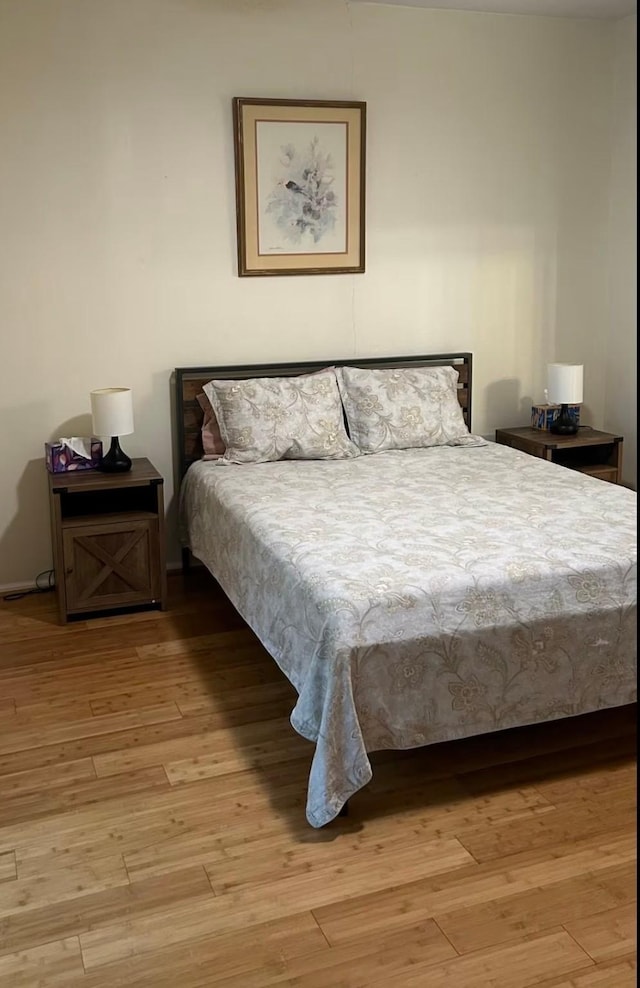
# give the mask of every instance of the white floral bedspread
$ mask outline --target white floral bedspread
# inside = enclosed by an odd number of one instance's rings
[[[495,444],[386,452],[344,461],[287,461],[237,466],[198,462],[189,469],[181,495],[187,545],[205,564],[300,694],[291,716],[293,728],[316,745],[309,780],[307,819],[318,828],[335,817],[346,800],[370,780],[372,773],[367,752],[385,748],[407,748],[629,703],[636,698],[636,494],[630,491]]]

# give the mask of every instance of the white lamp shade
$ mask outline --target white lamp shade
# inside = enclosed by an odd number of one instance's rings
[[[548,398],[551,404],[580,404],[583,400],[583,365],[563,363],[550,363],[547,368],[548,372],[547,381]]]
[[[99,436],[107,436],[114,437],[131,434],[134,430],[133,415],[132,392],[127,388],[108,388],[91,391],[90,396],[94,435]]]

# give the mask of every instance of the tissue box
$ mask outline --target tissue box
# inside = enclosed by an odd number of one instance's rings
[[[542,430],[549,430],[552,423],[559,414],[560,410],[560,405],[554,404],[532,405],[531,424],[532,428]],[[570,416],[577,426],[580,420],[580,405],[568,405],[568,411]]]
[[[102,442],[97,439],[91,439],[91,459],[82,457],[66,445],[59,442],[51,443],[45,443],[45,456],[47,471],[54,473],[91,469],[97,468],[102,457]]]

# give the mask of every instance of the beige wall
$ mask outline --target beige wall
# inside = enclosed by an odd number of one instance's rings
[[[637,303],[637,16],[619,20],[614,30],[613,118],[610,215],[609,220],[609,278],[608,310],[605,324],[607,337],[605,370],[606,374],[604,421],[607,429],[625,434],[623,481],[635,488],[637,483],[637,382],[636,357]]]
[[[148,455],[165,475],[173,518],[170,394],[170,372],[177,365],[471,349],[475,356],[474,429],[481,433],[527,421],[531,399],[541,400],[547,360],[568,359],[586,362],[586,416],[597,427],[614,411],[606,397],[605,326],[614,322],[607,254],[620,240],[610,217],[611,153],[618,126],[612,115],[613,28],[608,23],[435,11],[321,0],[0,0],[0,292],[2,456],[0,483],[0,583],[29,582],[51,562],[42,443],[49,437],[89,433],[89,389],[122,384],[134,388],[137,431],[122,444],[131,455]],[[356,98],[368,101],[367,273],[359,276],[236,278],[231,99],[233,95],[300,98]],[[626,318],[617,340],[622,360],[628,347]],[[632,416],[621,406],[617,427],[627,432]],[[625,26],[619,28],[616,52],[624,45]]]

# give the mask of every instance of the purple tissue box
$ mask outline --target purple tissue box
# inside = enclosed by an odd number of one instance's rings
[[[544,430],[549,430],[552,423],[558,416],[560,412],[560,405],[554,404],[548,404],[544,405],[532,405],[531,427],[535,429]],[[568,411],[569,415],[576,425],[579,425],[580,419],[580,405],[568,405]]]
[[[45,443],[45,454],[47,471],[54,473],[92,469],[98,468],[102,455],[102,441],[97,439],[91,439],[91,458],[89,459],[81,456],[64,444],[58,443]]]

